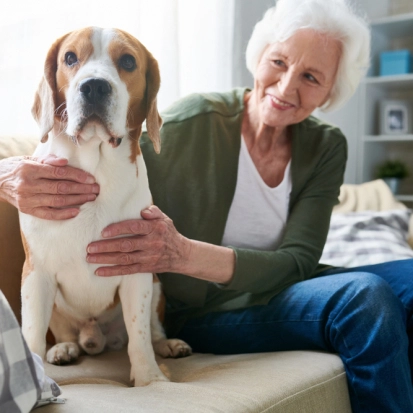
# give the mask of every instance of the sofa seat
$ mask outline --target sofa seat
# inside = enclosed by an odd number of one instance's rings
[[[46,364],[46,373],[57,381],[61,387],[66,404],[54,404],[42,408],[42,413],[143,412],[148,413],[177,412],[209,412],[236,413],[245,412],[320,413],[351,413],[346,377],[342,362],[337,355],[319,352],[302,351],[222,356],[207,354],[197,354],[181,359],[161,359],[157,361],[167,366],[172,382],[157,382],[141,388],[130,387],[129,374],[130,365],[126,350],[118,352],[110,352],[95,356],[82,356],[76,365],[58,366]]]

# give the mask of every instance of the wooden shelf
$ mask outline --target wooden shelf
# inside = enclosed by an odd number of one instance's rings
[[[374,19],[371,23],[371,26],[385,25],[390,24],[411,23],[411,20],[413,20],[413,12],[409,12],[411,13],[405,13],[397,15],[391,15],[378,18]]]
[[[366,142],[413,142],[413,134],[408,134],[410,135],[366,135],[363,137],[363,141]]]
[[[383,34],[387,36],[395,38],[407,35],[411,33],[412,28],[411,24],[413,19],[413,13],[407,13],[399,15],[388,16],[373,20],[371,23],[372,30],[379,30]]]
[[[366,77],[363,81],[367,84],[392,84],[390,85],[404,84],[409,82],[413,82],[413,74],[409,72],[409,74],[398,75],[378,76],[374,76]]]

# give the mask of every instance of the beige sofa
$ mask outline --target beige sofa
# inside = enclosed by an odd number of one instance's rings
[[[130,388],[129,375],[129,361],[125,351],[100,354],[94,357],[84,356],[75,365],[65,366],[46,365],[46,373],[58,382],[62,389],[66,404],[49,405],[41,408],[44,413],[57,412],[95,413],[114,412],[205,412],[240,413],[244,412],[321,413],[351,413],[345,372],[341,360],[337,355],[320,352],[303,351],[223,356],[208,354],[195,354],[187,358],[175,360],[158,360],[169,368],[171,376],[171,383],[155,383],[143,388]],[[8,299],[16,315],[20,318],[20,301],[19,297],[20,277],[24,256],[20,238],[17,211],[9,205],[0,202],[0,288]],[[31,154],[37,140],[30,138],[0,138],[0,158],[14,155]]]

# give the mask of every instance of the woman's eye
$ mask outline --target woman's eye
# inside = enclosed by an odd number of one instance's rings
[[[306,74],[305,77],[309,80],[314,83],[318,83],[317,79],[312,75],[310,74]]]
[[[65,55],[65,63],[70,67],[71,67],[77,63],[78,63],[78,59],[75,53],[71,52],[67,52]]]
[[[134,70],[136,67],[136,62],[134,57],[128,54],[124,54],[120,59],[119,63],[121,67],[125,70],[130,72]]]
[[[280,66],[284,65],[284,62],[281,60],[276,59],[276,60],[273,61],[275,65]]]

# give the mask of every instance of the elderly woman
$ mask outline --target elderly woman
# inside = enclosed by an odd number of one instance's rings
[[[247,64],[254,77],[254,89],[236,89],[228,93],[192,95],[179,101],[163,114],[162,153],[156,156],[145,134],[141,140],[155,206],[141,212],[143,218],[114,224],[102,231],[104,239],[88,245],[87,261],[102,264],[96,273],[104,277],[140,272],[159,272],[167,299],[166,329],[168,333],[186,340],[196,351],[222,354],[306,349],[331,351],[339,354],[346,369],[353,412],[413,412],[413,396],[409,361],[413,299],[411,260],[353,269],[330,269],[318,263],[327,235],[332,208],[337,201],[346,161],[346,140],[338,129],[311,116],[315,108],[332,109],[346,101],[355,90],[368,65],[369,55],[369,32],[365,24],[342,0],[280,0],[256,26],[247,49]],[[95,199],[98,187],[91,176],[65,165],[65,159],[49,158],[41,162],[16,160],[16,165],[4,163],[0,185],[2,197],[27,212],[53,219],[66,219],[78,214],[78,205]],[[59,200],[67,208],[52,209],[56,193],[67,193]],[[28,173],[33,183],[32,188],[19,183]]]

